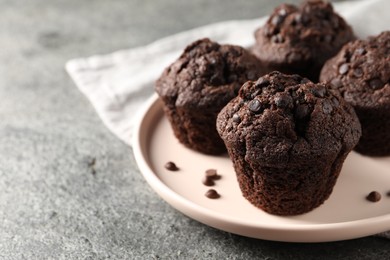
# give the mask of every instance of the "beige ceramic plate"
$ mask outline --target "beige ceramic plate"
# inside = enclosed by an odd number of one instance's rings
[[[281,217],[268,214],[253,206],[242,197],[236,179],[232,164],[227,156],[209,156],[198,153],[184,147],[175,138],[168,122],[162,111],[162,104],[157,97],[153,96],[141,117],[137,126],[134,138],[134,151],[137,163],[143,175],[152,188],[166,201],[175,208],[191,218],[218,229],[249,237],[271,240],[299,242],[315,242],[340,240],[356,238],[390,230],[390,197],[385,195],[390,189],[390,158],[376,159],[361,156],[352,152],[345,162],[342,172],[331,196],[323,205],[309,213],[292,217]],[[202,180],[205,170],[215,168],[222,177],[213,188],[221,194],[221,198],[215,200],[209,199],[203,195],[210,188],[202,185]],[[373,190],[379,191],[382,195],[382,199],[376,203],[368,202],[364,197]],[[169,171],[164,168],[164,164],[169,161],[174,161],[181,170],[175,172]]]

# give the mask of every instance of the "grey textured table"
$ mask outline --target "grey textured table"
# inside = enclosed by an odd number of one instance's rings
[[[0,259],[7,259],[246,259],[389,259],[390,251],[389,241],[381,238],[370,237],[347,241],[317,244],[296,244],[264,241],[242,237],[210,228],[182,215],[160,199],[146,183],[139,173],[132,156],[132,151],[105,128],[87,100],[76,88],[64,70],[64,63],[72,58],[139,46],[180,31],[218,21],[259,17],[269,12],[279,1],[182,1],[166,0],[162,1],[120,0],[111,1],[99,0],[91,1],[69,0],[0,0],[0,98]]]

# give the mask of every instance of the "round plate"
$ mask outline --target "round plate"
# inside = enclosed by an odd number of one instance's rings
[[[227,155],[217,156],[204,155],[186,148],[177,141],[162,109],[162,103],[155,94],[149,101],[137,125],[134,137],[134,149],[135,157],[141,172],[151,187],[166,201],[175,208],[190,217],[209,226],[229,232],[250,237],[271,240],[295,242],[317,242],[332,241],[356,238],[390,230],[390,196],[385,194],[390,191],[390,157],[378,159],[362,156],[353,152],[348,156],[333,192],[328,200],[321,206],[306,214],[290,217],[284,217],[268,214],[249,203],[241,194],[232,164]],[[201,183],[207,169],[215,169],[222,176],[213,187],[207,187]],[[382,199],[377,203],[370,202],[365,199],[368,193],[375,190],[382,194]],[[217,190],[221,197],[217,199],[209,199],[204,194],[210,188]],[[163,167],[167,161],[172,161],[181,169],[178,171],[169,171]]]

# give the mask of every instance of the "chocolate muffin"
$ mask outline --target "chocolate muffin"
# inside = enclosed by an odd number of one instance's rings
[[[173,129],[175,135],[181,143],[190,148],[206,154],[219,154],[227,151],[216,130],[216,118],[218,113],[230,100],[236,96],[241,85],[248,80],[253,80],[263,74],[260,63],[256,57],[242,47],[230,45],[221,45],[208,39],[201,39],[189,45],[175,62],[165,69],[161,76],[156,82],[155,89],[164,104],[164,111]]]
[[[353,106],[360,120],[362,127],[362,136],[358,144],[355,149],[359,153],[372,156],[386,156],[390,155],[390,31],[386,31],[375,37],[371,37],[366,40],[358,40],[350,43],[343,47],[341,51],[333,58],[328,61],[324,66],[321,73],[321,81],[329,82],[333,87],[340,90],[345,100]]]
[[[252,49],[253,53],[263,62],[268,73],[275,70],[288,74],[299,74],[317,83],[320,71],[325,61],[337,54],[337,53],[345,43],[355,39],[352,29],[339,15],[334,12],[331,3],[320,1],[307,1],[298,7],[294,5],[287,4],[283,4],[275,9],[264,26],[255,31],[256,44]]]
[[[240,90],[239,95],[228,103],[219,114],[217,120],[217,130],[224,141],[233,164],[243,196],[254,205],[272,214],[281,215],[295,215],[308,212],[320,205],[329,197],[339,175],[343,163],[348,154],[358,142],[361,132],[359,121],[352,107],[344,101],[337,91],[331,89],[320,83],[316,84],[297,75],[285,75],[278,72],[274,72],[260,78],[256,81],[250,81],[244,84]]]

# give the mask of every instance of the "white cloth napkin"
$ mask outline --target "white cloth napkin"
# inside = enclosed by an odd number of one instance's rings
[[[253,32],[266,21],[266,17],[258,19],[222,22],[201,27],[164,38],[148,45],[132,49],[122,50],[109,54],[69,60],[66,65],[66,69],[78,88],[90,101],[106,126],[119,138],[131,146],[131,138],[134,121],[137,111],[153,93],[154,82],[162,72],[164,68],[174,61],[188,44],[200,38],[208,37],[216,42],[235,44],[247,47],[254,44]],[[334,4],[336,11],[342,15],[353,28],[358,37],[364,38],[369,35],[374,35],[386,30],[390,30],[390,17],[388,13],[390,6],[390,0],[361,0],[343,2]],[[390,231],[381,235],[390,238]]]

